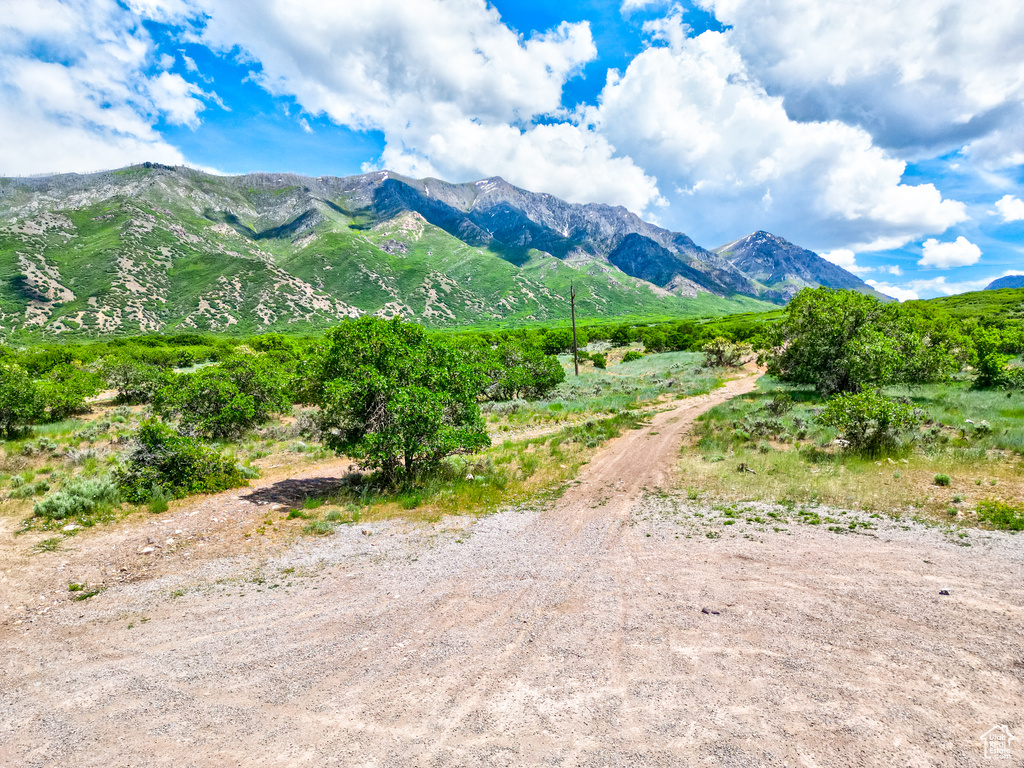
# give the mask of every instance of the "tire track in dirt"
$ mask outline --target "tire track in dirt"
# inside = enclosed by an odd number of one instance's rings
[[[396,521],[338,528],[332,536],[284,545],[262,561],[266,584],[232,580],[254,562],[230,551],[178,573],[170,566],[153,578],[110,588],[80,611],[57,611],[27,631],[0,626],[0,765],[48,766],[371,766],[378,768],[560,765],[566,768],[625,766],[896,765],[981,766],[976,737],[995,724],[1006,723],[1014,734],[1024,725],[1024,650],[1021,646],[1023,556],[1008,535],[965,551],[925,528],[878,530],[878,537],[841,536],[807,526],[755,542],[740,538],[680,540],[673,522],[659,528],[641,515],[669,484],[679,447],[698,414],[755,386],[748,375],[706,395],[680,402],[602,448],[560,499],[541,512],[510,510],[474,520],[452,518],[434,527]],[[126,629],[127,617],[143,614],[149,622]],[[179,598],[167,597],[180,584],[190,588]],[[227,496],[206,503],[238,505]]]
[[[624,700],[629,681],[619,661],[625,652],[621,629],[625,625],[632,604],[636,602],[633,568],[638,560],[632,537],[622,535],[623,526],[639,496],[647,490],[663,487],[668,483],[681,445],[697,417],[712,407],[753,390],[760,371],[734,379],[712,392],[676,402],[675,407],[657,413],[646,426],[629,431],[611,441],[582,471],[572,487],[538,521],[564,544],[560,554],[565,561],[588,562],[605,558],[609,552],[620,551],[611,575],[615,582],[615,621],[609,622],[612,689],[617,689]],[[465,692],[462,706],[449,715],[450,724],[439,737],[433,754],[437,760],[465,728],[465,722],[527,663],[535,640],[547,631],[547,617],[558,604],[582,601],[579,571],[568,579],[539,584],[502,610],[510,618],[524,602],[535,605],[527,624],[488,666],[487,675]],[[580,536],[582,527],[594,526],[596,535]],[[594,504],[595,498],[605,503]]]

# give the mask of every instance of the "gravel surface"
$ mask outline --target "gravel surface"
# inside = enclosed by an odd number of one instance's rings
[[[545,509],[513,509],[482,518],[454,517],[432,525],[400,522],[340,526],[333,535],[266,547],[241,547],[241,531],[261,519],[260,507],[227,493],[164,517],[84,535],[78,552],[46,554],[7,569],[0,585],[27,605],[7,606],[0,625],[0,766],[985,766],[980,735],[1000,724],[1019,737],[1010,766],[1024,758],[1023,537],[974,531],[964,540],[955,530],[831,510],[806,511],[751,504],[717,508],[674,495],[670,471],[683,436],[697,413],[753,386],[747,377],[656,416],[652,424],[613,441],[558,500]],[[148,530],[183,530],[182,521],[211,520],[202,557],[196,546],[141,554]],[[84,602],[49,600],[56,585],[80,578],[90,568],[107,578],[108,589]]]

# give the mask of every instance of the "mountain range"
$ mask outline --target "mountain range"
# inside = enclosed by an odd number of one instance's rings
[[[1024,287],[1024,275],[1009,275],[992,281],[984,290],[1018,289]]]
[[[520,189],[497,177],[458,185],[434,179],[414,180],[386,171],[348,177],[313,177],[262,173],[231,177],[149,163],[97,174],[0,179],[0,330],[7,339],[57,335],[91,336],[191,329],[235,333],[318,329],[357,314],[400,315],[434,327],[564,320],[570,281],[576,286],[578,315],[586,319],[693,316],[768,309],[786,302],[801,287],[823,285],[879,295],[853,275],[813,253],[762,231],[710,251],[684,235],[655,226],[620,206],[570,204],[553,196]]]

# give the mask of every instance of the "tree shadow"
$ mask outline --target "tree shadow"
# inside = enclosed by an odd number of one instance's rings
[[[351,472],[342,477],[327,477],[303,479],[287,479],[255,490],[241,498],[258,505],[277,504],[290,509],[301,507],[306,500],[311,498],[322,499],[338,495],[350,489],[352,484],[357,482],[361,475]]]

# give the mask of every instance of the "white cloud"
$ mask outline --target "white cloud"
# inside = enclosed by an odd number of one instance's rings
[[[967,0],[935,0],[925,3],[894,3],[889,0],[862,0],[854,4],[841,0],[772,0],[697,0],[731,28],[728,36],[753,73],[772,93],[783,95],[788,113],[799,120],[839,119],[868,130],[878,145],[913,156],[921,152],[936,154],[970,145],[972,155],[989,167],[1005,167],[1023,162],[1021,118],[1024,114],[1024,80],[1020,73],[1019,41],[1024,35],[1024,5],[1017,0],[992,0],[981,6]]]
[[[930,298],[942,295],[953,295],[973,291],[983,290],[994,278],[953,282],[948,282],[946,276],[940,276],[930,279],[911,280],[900,285],[894,285],[867,279],[866,283],[882,293],[902,301]]]
[[[959,236],[954,242],[941,242],[933,238],[927,239],[923,244],[923,257],[918,261],[918,265],[927,267],[946,268],[969,266],[977,263],[982,255],[980,248],[969,241],[963,236]]]
[[[257,0],[244,6],[227,0],[206,0],[202,6],[208,18],[201,40],[224,53],[238,46],[262,66],[253,78],[273,94],[293,96],[306,111],[357,129],[384,130],[387,144],[381,163],[399,172],[461,181],[499,174],[511,182],[579,202],[597,201],[622,204],[639,211],[660,200],[655,179],[625,157],[605,138],[566,121],[561,104],[564,83],[597,55],[588,22],[564,23],[546,32],[523,37],[503,24],[497,11],[482,0],[385,0],[353,9],[351,3],[324,4],[318,0]]]
[[[1002,217],[1004,222],[1010,222],[1024,220],[1024,201],[1008,194],[996,202],[996,208]]]
[[[143,73],[156,59],[151,38],[135,16],[113,0],[40,0],[8,4],[0,21],[0,155],[0,172],[13,175],[57,171],[90,171],[145,160],[173,163],[184,163],[182,152],[167,143],[152,126],[161,116],[174,123],[196,126],[205,94],[179,76],[163,71],[149,77]]]
[[[653,7],[665,6],[669,4],[669,0],[622,0],[620,9],[623,16],[628,16],[637,11]]]
[[[461,118],[446,125],[444,133],[418,134],[409,129],[404,135],[419,151],[398,148],[390,141],[382,156],[383,166],[413,177],[431,176],[449,179],[469,179],[498,174],[513,183],[533,191],[547,192],[571,201],[621,204],[635,211],[643,211],[648,205],[662,202],[654,179],[648,176],[628,158],[615,157],[614,149],[603,137],[568,123],[535,126],[524,130],[507,124],[483,125],[471,119]]]
[[[856,256],[854,252],[848,249],[836,249],[832,251],[820,254],[823,258],[852,273],[857,274],[865,274],[874,271],[869,267],[863,266],[856,264]]]
[[[201,89],[185,80],[180,75],[164,72],[149,81],[150,96],[171,123],[196,127],[199,123],[198,113],[205,108],[205,104],[196,97],[205,94]]]
[[[902,269],[897,265],[885,265],[878,270],[895,276],[901,276],[903,273]]]
[[[800,123],[788,118],[780,98],[769,95],[753,78],[726,34],[706,32],[694,38],[684,38],[680,13],[649,27],[659,40],[669,44],[649,47],[634,58],[624,73],[611,72],[598,106],[584,110],[582,119],[643,168],[656,169],[661,183],[683,191],[677,215],[687,232],[702,242],[724,242],[756,221],[760,227],[782,232],[815,249],[843,248],[865,251],[897,247],[926,233],[940,232],[967,217],[964,204],[943,198],[932,184],[911,185],[900,183],[905,165],[874,145],[865,131],[835,121]]]
[[[880,292],[901,302],[912,300],[918,300],[921,296],[913,289],[881,282],[871,279],[864,281],[870,286]]]

